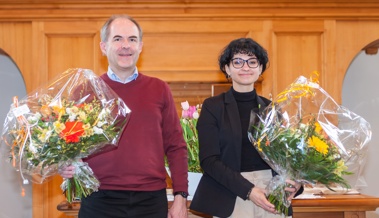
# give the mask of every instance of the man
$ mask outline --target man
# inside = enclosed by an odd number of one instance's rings
[[[136,64],[143,47],[142,36],[142,30],[137,22],[132,18],[126,15],[115,15],[107,20],[101,30],[101,40],[100,47],[103,54],[107,56],[109,65],[108,72],[100,76],[125,102],[132,112],[127,125],[120,139],[117,149],[102,153],[83,160],[89,164],[100,183],[100,190],[81,200],[81,207],[79,213],[79,218],[113,218],[117,217],[128,218],[178,218],[187,217],[186,199],[188,186],[187,175],[187,150],[171,92],[167,84],[161,80],[141,74],[137,69]],[[168,211],[166,190],[164,158],[166,154],[170,168],[175,196],[172,206]],[[63,169],[60,174],[65,178],[69,178],[73,176],[75,170],[72,165]]]

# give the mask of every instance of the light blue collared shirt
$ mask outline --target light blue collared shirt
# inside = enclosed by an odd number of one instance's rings
[[[127,80],[123,81],[113,72],[109,66],[108,65],[108,69],[107,74],[110,79],[117,82],[125,84],[137,79],[138,76],[138,74],[139,76],[137,66],[135,69],[132,75],[125,79]]]

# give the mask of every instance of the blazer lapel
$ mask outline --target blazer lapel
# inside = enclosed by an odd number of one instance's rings
[[[266,105],[266,104],[263,100],[258,94],[257,97],[257,102],[259,106],[259,114],[263,113],[261,112],[269,105]]]
[[[237,154],[240,154],[242,141],[241,132],[242,131],[241,126],[238,108],[237,103],[234,97],[231,89],[225,93],[225,107],[227,115],[229,119],[230,125],[230,130],[232,133],[234,143],[232,143],[236,146],[237,150],[235,158],[239,161],[241,157]]]

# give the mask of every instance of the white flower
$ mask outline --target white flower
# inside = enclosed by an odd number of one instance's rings
[[[30,124],[34,124],[36,122],[41,118],[41,114],[38,113],[32,116],[28,117],[28,119],[27,119]]]
[[[199,114],[196,110],[192,115],[192,116],[194,119],[198,119],[199,118]]]
[[[183,110],[188,110],[190,106],[189,105],[188,101],[184,101],[186,102],[181,102],[181,106]]]
[[[77,115],[75,114],[70,114],[69,116],[69,120],[72,122],[74,122],[76,119]]]
[[[37,112],[35,115],[36,118],[39,119],[42,117],[41,113]]]
[[[188,124],[188,123],[187,119],[182,119],[183,124]]]
[[[107,123],[107,121],[100,121],[98,122],[97,122],[96,126],[99,127],[100,127]]]
[[[103,129],[99,128],[96,126],[93,127],[94,133],[95,134],[103,134]]]
[[[104,120],[108,113],[109,114],[110,114],[110,110],[107,108],[105,109],[103,109],[99,114],[99,118],[100,120]]]

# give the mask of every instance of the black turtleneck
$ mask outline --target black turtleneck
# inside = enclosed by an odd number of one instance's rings
[[[249,126],[251,110],[258,114],[259,108],[258,110],[257,94],[254,88],[252,92],[241,93],[236,91],[232,89],[234,97],[237,103],[238,108],[241,122],[242,136],[241,164],[241,172],[245,172],[254,171],[258,170],[271,169],[269,165],[261,158],[259,154],[250,141],[247,134]]]

